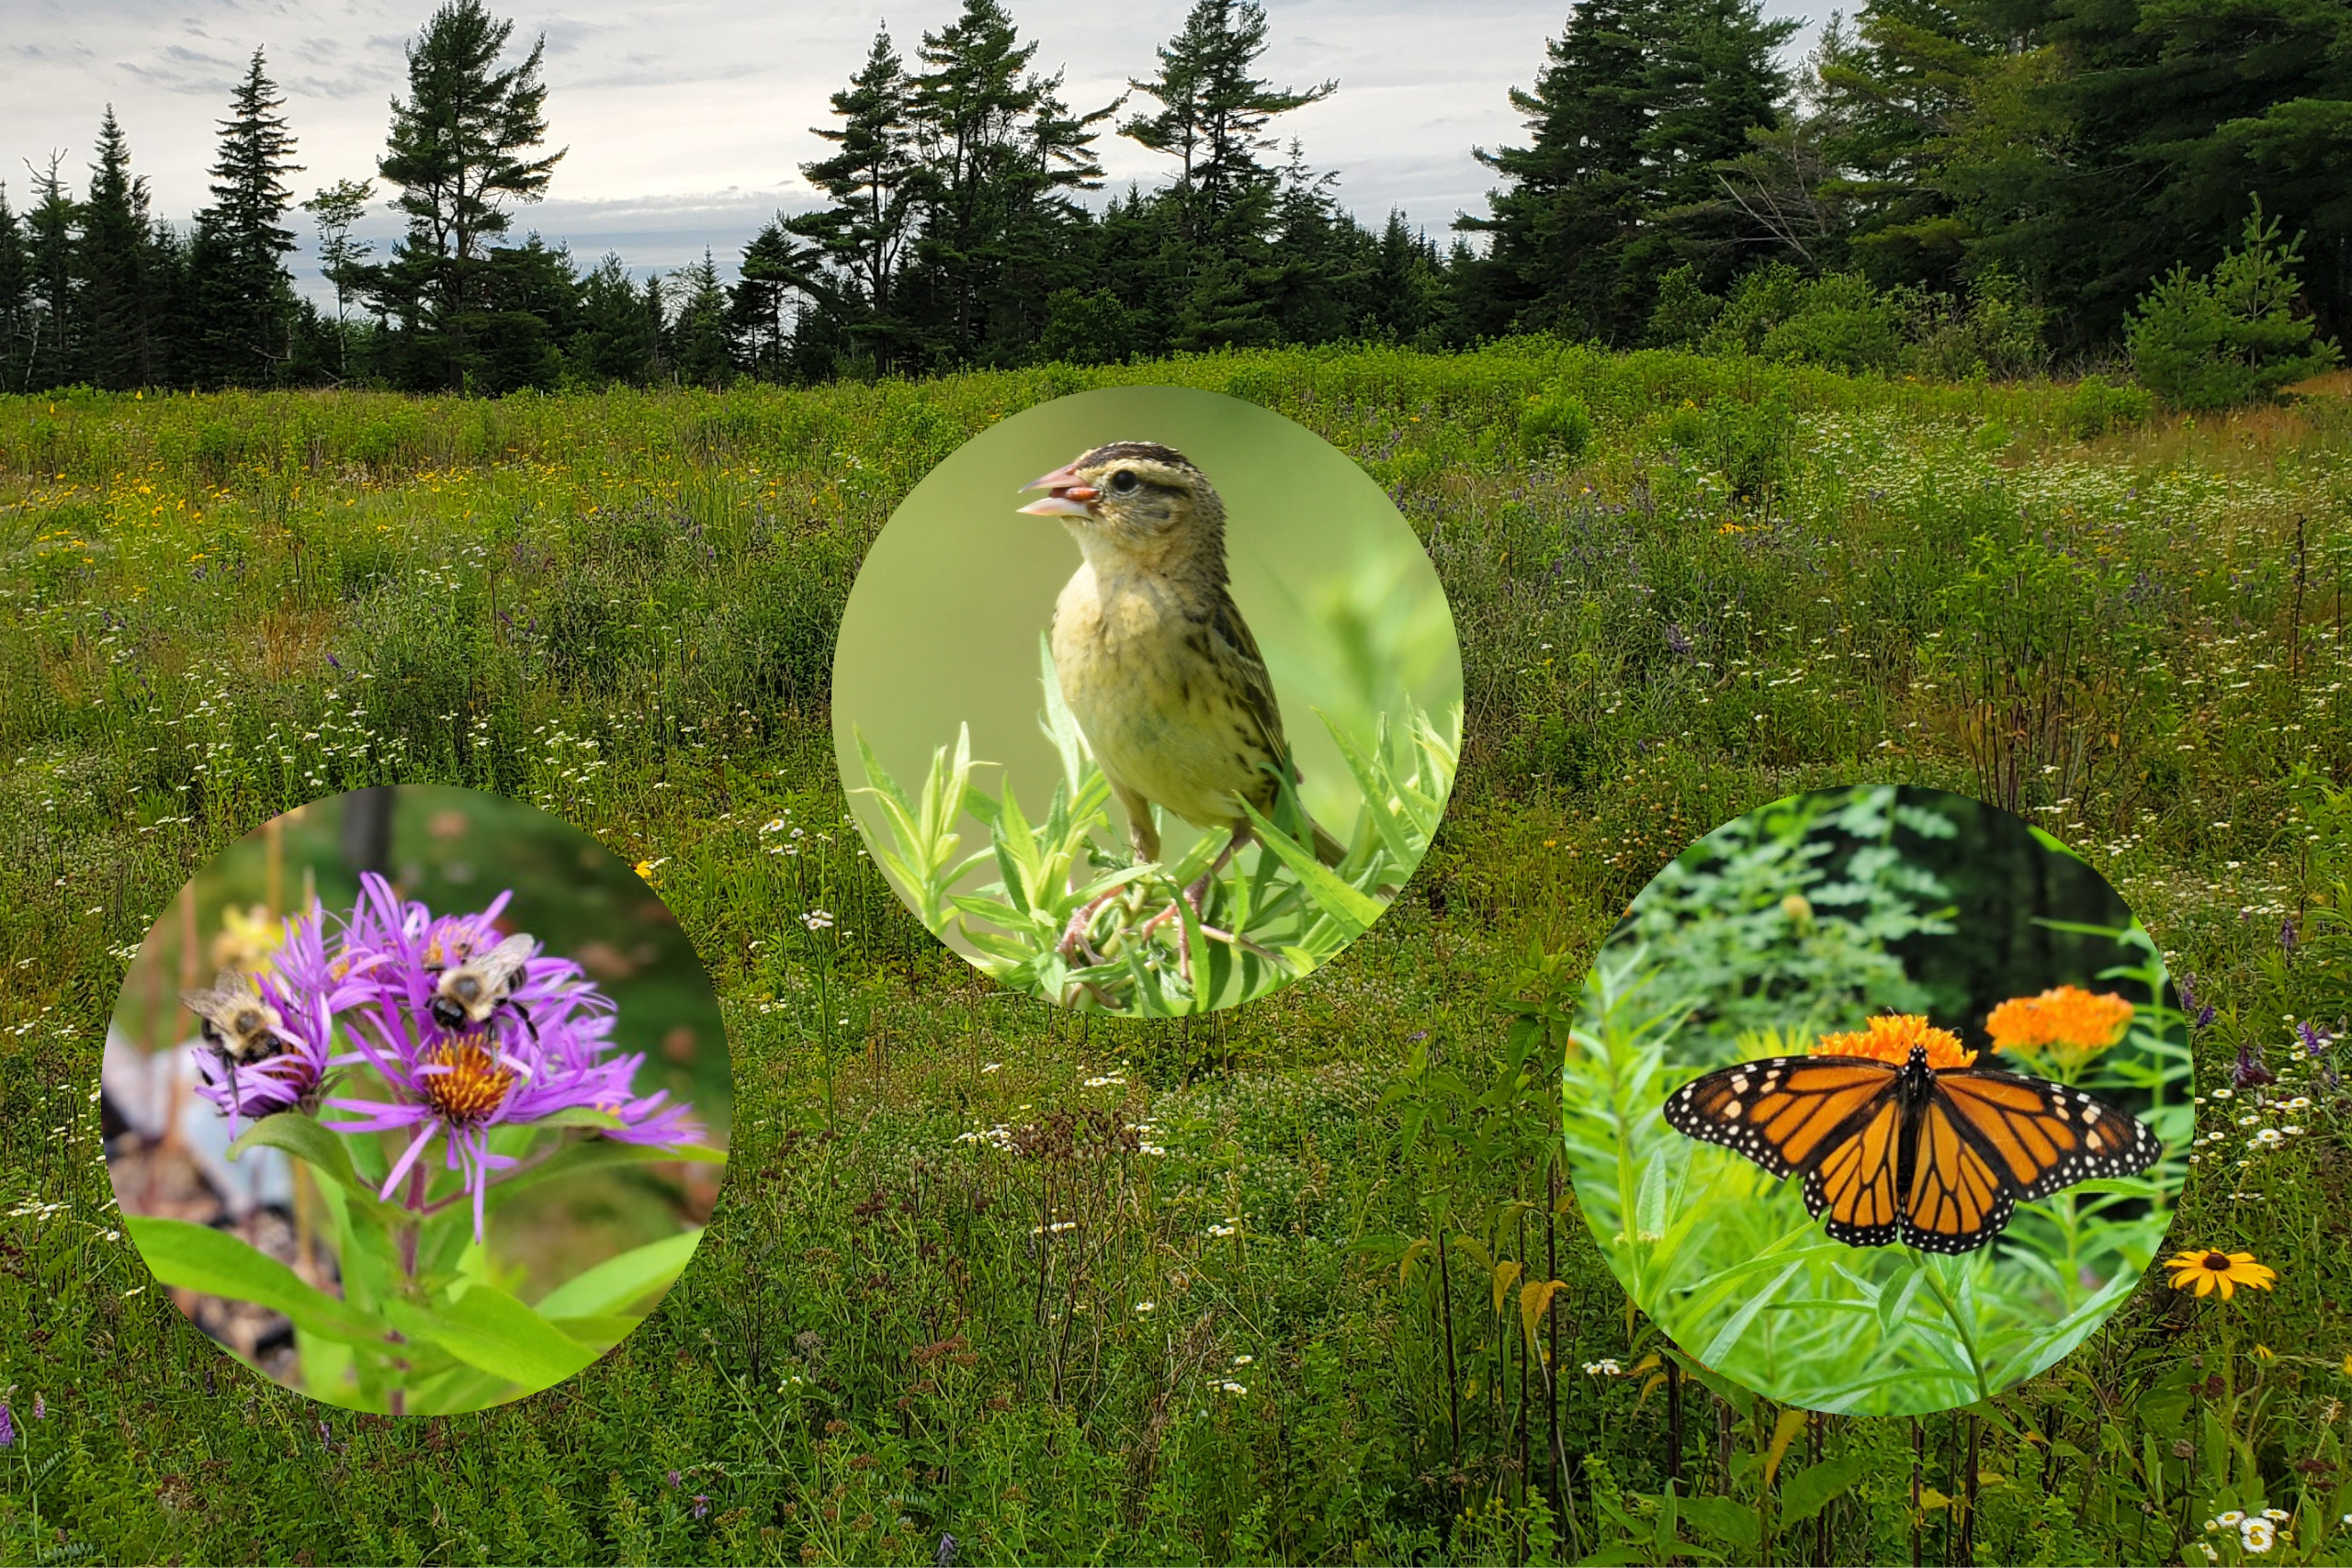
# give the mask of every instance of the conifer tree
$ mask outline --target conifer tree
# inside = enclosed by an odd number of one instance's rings
[[[1322,100],[1337,90],[1336,80],[1304,89],[1279,89],[1252,73],[1267,48],[1268,19],[1258,0],[1197,0],[1179,35],[1159,49],[1159,73],[1149,80],[1132,80],[1129,85],[1160,104],[1158,113],[1132,117],[1118,129],[1149,149],[1179,158],[1181,170],[1174,190],[1186,240],[1231,253],[1234,246],[1216,243],[1236,229],[1246,231],[1269,217],[1278,174],[1258,156],[1276,143],[1263,132],[1272,118]]]
[[[293,198],[285,178],[301,168],[290,161],[295,142],[278,111],[285,102],[265,72],[264,51],[255,49],[246,76],[232,95],[231,118],[220,122],[220,152],[211,170],[213,204],[200,214],[189,254],[190,284],[198,325],[184,370],[208,384],[266,385],[280,378],[292,355],[291,332],[297,303],[283,256],[296,246],[293,233],[280,223]]]
[[[164,378],[162,307],[146,179],[130,174],[129,143],[109,104],[103,118],[88,194],[81,205],[74,259],[78,286],[74,300],[79,323],[79,372],[105,389],[130,389],[163,384]]]
[[[533,157],[546,138],[545,85],[539,77],[546,40],[538,39],[520,64],[497,69],[514,24],[492,18],[479,0],[447,0],[407,50],[410,96],[393,103],[393,119],[379,174],[401,191],[391,205],[409,218],[408,231],[384,266],[370,270],[370,291],[379,309],[401,320],[410,353],[409,379],[461,389],[495,346],[475,344],[492,289],[492,244],[512,224],[507,204],[540,200],[564,151]]]
[[[74,231],[80,220],[80,208],[69,193],[60,173],[62,154],[52,153],[45,169],[32,169],[34,203],[26,215],[31,315],[27,329],[25,385],[28,389],[45,389],[71,383],[81,372],[81,351]]]
[[[28,390],[27,374],[33,317],[30,261],[25,235],[8,198],[5,182],[0,182],[0,393]]]
[[[893,288],[911,239],[917,199],[922,190],[910,122],[911,85],[886,29],[876,33],[866,62],[846,88],[831,96],[839,129],[813,128],[814,133],[839,145],[834,155],[802,165],[802,175],[833,201],[833,206],[786,220],[787,232],[813,241],[847,280],[841,305],[854,315],[846,331],[883,372],[891,369],[912,348],[912,331],[899,310]]]
[[[710,388],[723,388],[733,377],[727,326],[729,300],[709,250],[700,261],[673,275],[673,285],[680,304],[671,329],[672,356],[678,380],[683,384]]]

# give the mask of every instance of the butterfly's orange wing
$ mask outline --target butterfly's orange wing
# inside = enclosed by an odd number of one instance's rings
[[[1836,1239],[1861,1247],[1902,1242],[1924,1250],[1954,1253],[1974,1250],[2001,1234],[2018,1202],[2035,1201],[2081,1180],[2133,1174],[2154,1162],[2162,1145],[2143,1122],[2090,1094],[2045,1080],[1989,1069],[1946,1069],[1905,1082],[1905,1069],[1876,1059],[1829,1055],[1770,1058],[1716,1069],[1673,1092],[1663,1105],[1666,1121],[1684,1134],[1731,1148],[1779,1179],[1799,1174],[1806,1208]]]

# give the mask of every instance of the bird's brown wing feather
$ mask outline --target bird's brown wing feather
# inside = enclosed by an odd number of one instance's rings
[[[1235,685],[1248,720],[1266,755],[1295,782],[1298,775],[1290,757],[1274,691],[1259,646],[1229,593],[1218,592],[1212,612],[1212,630],[1223,645],[1220,652],[1237,678]]]

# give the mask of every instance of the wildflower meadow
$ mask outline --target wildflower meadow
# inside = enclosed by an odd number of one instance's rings
[[[1374,346],[824,387],[438,400],[352,393],[0,398],[0,1556],[13,1562],[2338,1562],[2352,1559],[2352,1168],[2342,1036],[2352,1024],[2352,660],[2343,613],[2352,547],[2352,400],[2343,378],[2235,417],[2120,413],[2096,385],[1940,383],[1521,340],[1451,356]],[[1245,397],[1310,426],[1386,487],[1436,563],[1462,641],[1465,702],[1453,799],[1414,874],[1361,940],[1249,1007],[1175,1019],[1070,1011],[992,982],[924,931],[866,855],[836,773],[826,682],[850,581],[885,518],[930,468],[995,420],[1064,392],[1122,382],[1178,382]],[[97,1080],[106,1022],[137,945],[189,875],[273,816],[344,789],[396,782],[461,784],[542,806],[602,840],[658,892],[717,986],[735,1077],[727,1175],[700,1247],[658,1309],[575,1377],[495,1408],[430,1417],[323,1405],[237,1362],[174,1308],[111,1200]],[[2106,960],[2171,982],[2081,978],[2133,1004],[2133,1059],[2194,1058],[2177,1204],[2104,1321],[2052,1365],[1941,1414],[1834,1416],[1754,1396],[1631,1306],[1582,1212],[1564,1158],[1562,1076],[1592,1066],[1575,1016],[1600,943],[1664,865],[1716,826],[1804,791],[1898,783],[1999,805],[2080,854],[2131,908]],[[1860,1020],[1755,1019],[1741,1027],[1855,1031]]]

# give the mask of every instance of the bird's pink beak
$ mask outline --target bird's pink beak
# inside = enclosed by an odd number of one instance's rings
[[[1087,517],[1091,515],[1090,504],[1099,493],[1095,488],[1081,482],[1069,465],[1034,480],[1023,491],[1043,488],[1050,491],[1050,495],[1016,510],[1023,513],[1044,516],[1068,516]]]

